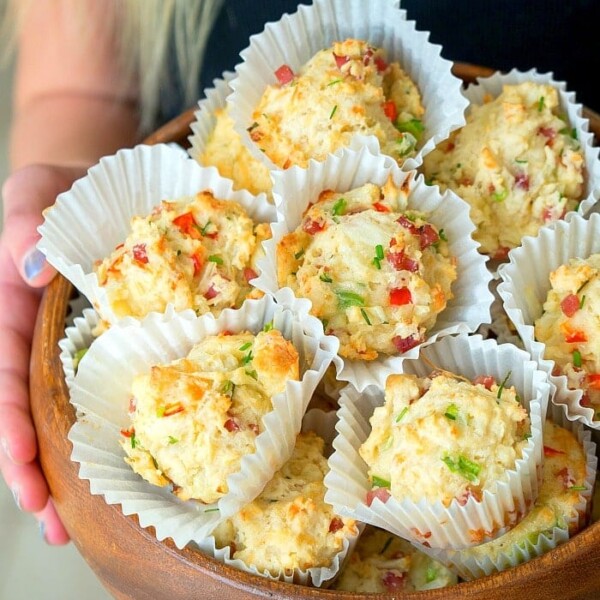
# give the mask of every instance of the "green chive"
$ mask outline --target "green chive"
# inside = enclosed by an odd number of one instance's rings
[[[380,552],[380,554],[384,554],[389,547],[393,540],[393,537],[388,537],[388,538],[385,543]]]
[[[204,513],[214,512],[219,511],[219,508],[211,508],[210,509],[206,509],[205,508]]]
[[[76,351],[73,356],[73,366],[76,371],[77,369],[79,364],[84,355],[87,353],[88,349],[87,348],[83,348],[81,349]]]
[[[538,112],[542,112],[543,109],[545,105],[545,100],[544,96],[541,96],[539,99],[537,108],[538,110]]]
[[[500,399],[504,388],[507,382],[511,375],[512,371],[508,371],[508,372],[497,391],[497,398]]]
[[[322,273],[320,276],[320,280],[327,283],[332,283],[333,281],[326,273]]]
[[[253,360],[253,355],[251,350],[250,352],[242,358],[242,364],[245,365],[249,363],[249,362]]]
[[[402,409],[402,410],[398,415],[395,420],[396,423],[400,422],[406,414],[408,411],[408,406],[407,406]]]
[[[472,482],[476,480],[481,468],[481,466],[473,462],[460,454],[459,457],[455,460],[448,456],[443,457],[442,460],[451,471],[459,474],[466,479]]]
[[[501,202],[505,200],[508,195],[508,190],[504,189],[499,192],[494,192],[492,195],[493,200],[496,202]]]
[[[170,444],[174,444],[178,442],[179,441],[178,439],[174,437],[169,435],[168,438],[169,445]]]
[[[201,233],[204,237],[207,233],[207,230],[211,224],[211,222],[209,219],[206,224],[200,230]]]
[[[381,270],[381,261],[379,258],[375,257],[372,261],[372,264],[379,270]]]
[[[258,381],[258,375],[256,370],[250,370],[252,371],[246,370],[245,373],[252,378],[257,381]]]
[[[247,129],[248,132],[250,132],[254,129],[259,126],[258,122],[254,121]]]
[[[135,433],[132,433],[131,438],[131,448],[134,449],[135,449],[137,444],[138,444],[137,437],[136,439]]]
[[[372,478],[372,483],[373,487],[379,487],[390,488],[391,486],[391,482],[375,475],[373,475]]]
[[[410,119],[412,120],[401,122],[396,121],[395,126],[399,131],[409,133],[413,136],[418,140],[421,136],[424,130],[424,126],[421,120],[417,119]]]
[[[440,239],[447,242],[448,240],[448,239],[443,228],[441,229],[440,229],[438,234]]]
[[[305,251],[303,248],[302,250],[301,250],[294,254],[294,258],[297,260],[301,258],[304,255]]]
[[[337,216],[342,215],[345,213],[347,203],[344,197],[337,199],[332,208],[332,214]]]
[[[438,575],[438,572],[436,568],[432,567],[428,567],[426,573],[426,583],[430,583],[437,579]]]
[[[397,141],[399,147],[397,151],[400,156],[403,157],[407,155],[413,151],[416,145],[417,140],[412,134],[408,132],[404,132],[401,137]]]
[[[587,296],[583,295],[580,301],[580,305],[579,308],[582,309],[584,305],[586,297]]]
[[[225,394],[232,392],[232,391],[235,386],[235,384],[230,380],[226,380],[221,387],[221,392]]]
[[[585,491],[586,487],[582,485],[578,485],[576,486],[572,486],[568,488],[568,490],[577,491]]]
[[[216,255],[211,255],[208,257],[208,261],[211,262],[215,263],[220,265],[223,264],[223,260],[220,256]]]
[[[383,247],[381,244],[377,244],[379,245],[376,245],[376,257],[381,260],[384,258],[384,254]]]
[[[365,308],[361,308],[361,313],[364,319],[369,326],[371,326],[372,325],[366,312],[364,309]]]
[[[263,328],[263,332],[268,332],[274,329],[274,326],[272,321],[267,323],[266,323]]]
[[[341,80],[343,79],[337,79],[333,80],[327,84],[327,87],[337,84],[343,81]]]
[[[330,114],[329,118],[332,119],[336,112],[338,107],[339,106],[335,105],[332,110]]]
[[[459,410],[456,404],[452,403],[447,407],[445,414],[444,412],[445,417],[451,420],[455,421],[458,415],[459,411]]]
[[[363,297],[355,293],[349,291],[339,290],[336,294],[338,298],[338,304],[339,308],[344,309],[348,308],[351,306],[365,306],[365,301]]]
[[[582,358],[581,354],[578,350],[574,350],[572,354],[574,366],[580,368],[582,365]]]

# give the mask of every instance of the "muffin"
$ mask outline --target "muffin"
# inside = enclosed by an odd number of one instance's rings
[[[249,332],[209,336],[194,346],[186,357],[167,364],[152,366],[149,373],[136,376],[131,385],[130,427],[122,430],[121,444],[127,455],[125,460],[135,472],[154,485],[161,486],[173,485],[173,494],[183,500],[194,499],[204,503],[214,503],[228,492],[227,477],[239,470],[242,457],[255,452],[255,439],[264,429],[262,418],[272,410],[272,397],[285,389],[286,380],[299,380],[299,363],[297,350],[277,330],[271,329],[254,335]]]
[[[384,530],[373,526],[367,526],[361,535],[352,554],[347,561],[341,573],[334,583],[333,589],[358,593],[390,593],[419,591],[447,587],[457,583],[457,576],[442,564],[420,551],[407,541]]]
[[[429,183],[452,189],[471,205],[471,217],[478,228],[474,238],[481,243],[481,252],[498,259],[506,259],[507,251],[521,244],[522,237],[535,235],[540,227],[563,217],[566,212],[576,209],[583,196],[586,166],[584,152],[572,124],[566,123],[557,88],[549,83],[525,81],[512,85],[504,85],[501,93],[494,98],[488,96],[483,104],[472,104],[467,115],[467,123],[425,157],[422,169]]]
[[[431,504],[440,501],[445,507],[454,502],[464,505],[470,497],[480,502],[485,490],[495,491],[497,481],[501,479],[506,471],[515,468],[530,435],[530,423],[526,409],[519,403],[515,389],[507,385],[508,374],[504,381],[498,382],[491,376],[478,377],[474,383],[446,372],[434,372],[428,379],[406,374],[389,376],[386,383],[384,405],[375,409],[371,420],[372,431],[358,452],[366,463],[373,488],[366,499],[369,504],[376,497],[382,499],[387,493],[400,501],[407,498],[416,503],[422,499]]]
[[[328,469],[327,460],[324,455],[324,440],[311,430],[298,435],[292,456],[274,476],[255,500],[240,510],[238,514],[220,523],[213,533],[218,548],[229,546],[231,557],[270,575],[290,574],[294,571],[329,566],[344,547],[344,542],[358,533],[357,524],[354,520],[336,515],[330,505],[324,502],[325,489],[323,479]]]
[[[285,63],[275,70],[277,84],[267,86],[253,112],[248,130],[251,139],[264,154],[277,166],[285,169],[292,165],[306,167],[310,159],[323,160],[328,154],[348,145],[355,134],[374,135],[379,141],[382,152],[391,156],[401,165],[407,158],[415,156],[424,129],[423,122],[424,109],[418,88],[397,61],[388,62],[384,49],[374,47],[364,40],[348,38],[318,52],[296,73]]]
[[[105,290],[111,310],[119,318],[127,316],[142,317],[152,311],[161,312],[171,303],[176,310],[193,309],[198,315],[210,312],[217,315],[223,308],[238,308],[246,298],[259,297],[260,293],[251,286],[249,281],[257,276],[255,262],[262,250],[261,241],[271,236],[268,223],[255,224],[241,205],[236,202],[218,199],[206,189],[194,196],[171,201],[164,200],[147,216],[136,216],[131,219],[129,235],[108,256],[94,265],[99,284]]]
[[[366,184],[342,193],[326,189],[306,211],[299,226],[279,240],[276,250],[279,287],[289,286],[297,296],[310,299],[312,303],[311,312],[322,321],[326,332],[340,339],[340,355],[349,359],[376,360],[379,356],[403,353],[422,342],[453,295],[450,287],[457,276],[456,262],[450,254],[446,233],[430,223],[426,214],[407,208],[408,186],[397,186],[391,176],[384,185]]]
[[[582,405],[600,412],[600,348],[598,342],[600,338],[600,254],[596,253],[584,258],[573,258],[550,273],[549,279],[551,288],[543,305],[543,313],[534,323],[535,338],[545,345],[545,358],[554,361],[557,374],[566,375],[570,389],[583,389]]]

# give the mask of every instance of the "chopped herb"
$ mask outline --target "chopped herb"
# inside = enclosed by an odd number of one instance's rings
[[[336,112],[338,107],[339,106],[335,105],[332,110],[330,114],[329,118],[332,119]]]
[[[338,290],[336,294],[338,298],[338,304],[340,309],[345,309],[351,306],[365,306],[365,301],[363,297],[355,293],[342,290]]]
[[[515,162],[521,164],[527,164],[528,162],[528,160],[524,159],[515,159]]]
[[[263,328],[263,332],[268,332],[274,329],[274,326],[272,321],[266,323]]]
[[[438,234],[440,239],[447,242],[448,240],[448,239],[443,228],[439,230]]]
[[[320,280],[327,283],[331,283],[334,281],[326,273],[322,273],[320,276]]]
[[[540,96],[537,107],[538,112],[542,112],[543,108],[544,110],[545,102],[545,98],[544,96]]]
[[[397,140],[398,146],[397,153],[402,157],[407,155],[414,150],[417,140],[412,134],[408,132],[404,132],[401,137]]]
[[[208,257],[208,261],[211,262],[215,263],[220,265],[223,264],[223,260],[220,256],[216,255],[211,255]]]
[[[385,543],[380,552],[380,554],[384,554],[389,547],[393,540],[393,537],[388,537]]]
[[[183,253],[182,252],[179,248],[176,252],[176,255],[179,256]]]
[[[508,195],[508,190],[504,189],[498,192],[494,192],[492,195],[493,200],[496,202],[501,202],[505,200]]]
[[[328,324],[328,319],[322,319],[322,321],[323,329],[325,330]]]
[[[76,371],[77,369],[79,364],[84,355],[87,353],[88,349],[87,348],[83,348],[76,351],[73,356],[73,366]]]
[[[576,140],[578,139],[578,136],[576,128],[572,128],[571,131],[571,137]]]
[[[497,391],[497,398],[500,399],[505,386],[507,382],[511,375],[512,371],[508,371],[508,372]]]
[[[527,432],[523,435],[523,439],[526,440],[530,439],[532,436],[531,432]]]
[[[586,295],[583,295],[580,301],[580,305],[579,307],[581,310],[584,306],[585,301],[586,297]]]
[[[258,375],[256,370],[250,370],[252,371],[246,370],[245,373],[249,376],[258,381]]]
[[[233,395],[233,391],[235,388],[235,384],[230,380],[226,380],[223,384],[221,388],[221,392],[225,394],[229,394]]]
[[[384,252],[383,247],[381,244],[377,244],[375,250],[376,248],[376,255],[372,262],[376,267],[379,271],[381,268],[381,262],[384,258]]]
[[[239,347],[239,351],[244,351],[248,349],[252,346],[252,344],[251,342],[247,342],[245,343]]]
[[[424,130],[424,126],[421,120],[417,119],[410,119],[412,120],[401,122],[396,121],[395,126],[399,131],[409,133],[417,140],[419,140]]]
[[[254,129],[259,126],[258,122],[254,121],[247,129],[248,132],[250,132]]]
[[[372,478],[372,483],[373,487],[380,487],[389,488],[392,486],[391,485],[390,481],[386,480],[375,475],[373,475]]]
[[[306,250],[302,249],[301,250],[295,253],[294,256],[295,259],[298,260],[304,255],[305,251]]]
[[[473,462],[460,454],[457,459],[453,460],[450,456],[443,457],[442,460],[450,470],[451,472],[458,473],[466,479],[472,482],[476,480],[481,468],[481,466]]]
[[[369,326],[371,326],[372,325],[370,320],[364,308],[361,308],[361,313],[364,319]]]
[[[393,441],[393,436],[389,435],[385,442],[381,447],[381,451],[386,451],[390,449],[392,445]]]
[[[430,583],[437,579],[438,575],[438,570],[434,567],[428,567],[426,573],[426,583]]]
[[[212,508],[208,509],[205,509],[204,512],[206,513],[219,511],[219,508]]]
[[[179,440],[176,438],[170,435],[169,434],[168,439],[169,444],[173,444],[178,443]]]
[[[205,236],[207,235],[207,231],[210,225],[211,225],[211,221],[209,219],[206,224],[202,227],[200,231],[203,236]]]
[[[408,411],[408,406],[406,406],[400,412],[396,418],[395,421],[397,423],[401,421]]]
[[[459,411],[459,410],[456,404],[452,403],[447,407],[445,414],[444,412],[445,417],[451,420],[455,421],[458,415]]]
[[[332,214],[337,216],[342,215],[345,213],[347,203],[345,199],[346,198],[340,197],[334,204],[332,208]]]
[[[576,367],[580,368],[582,365],[582,358],[581,354],[578,350],[574,350],[572,354],[573,360],[573,365]]]
[[[242,358],[242,365],[246,365],[247,364],[253,360],[253,355],[251,349],[249,353]]]
[[[575,491],[585,491],[586,487],[583,485],[575,485],[577,486],[572,486],[568,488],[568,490]]]
[[[333,80],[327,84],[327,87],[337,84],[343,81],[341,78],[339,79],[337,79]]]
[[[135,433],[132,433],[130,440],[131,440],[131,448],[134,449],[135,449],[138,444],[138,441],[135,435]]]

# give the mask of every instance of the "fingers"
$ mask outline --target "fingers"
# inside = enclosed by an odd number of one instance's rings
[[[63,545],[69,542],[70,538],[55,509],[52,499],[49,499],[43,510],[35,515],[38,520],[40,528],[40,533],[47,543],[51,545]]]

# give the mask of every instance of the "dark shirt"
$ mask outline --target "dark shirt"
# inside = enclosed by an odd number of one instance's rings
[[[566,81],[568,90],[576,92],[576,100],[600,113],[600,95],[595,90],[594,80],[600,75],[600,44],[596,37],[600,14],[600,0],[421,0],[402,0],[401,5],[407,12],[408,18],[415,21],[417,29],[430,32],[430,42],[442,45],[442,56],[450,60],[488,66],[503,71],[515,68],[523,71],[535,68],[540,72],[553,72],[555,80]],[[249,36],[263,31],[266,22],[278,20],[282,14],[296,12],[298,0],[226,0],[209,38],[203,67],[198,87],[198,98],[202,97],[205,89],[226,70],[232,71],[240,59],[239,54],[249,43]],[[176,91],[181,88],[175,83],[169,82],[169,93],[165,96],[164,121],[190,107],[183,106],[182,95]],[[369,6],[369,0],[363,0],[366,11]],[[303,0],[301,4],[311,4]]]

